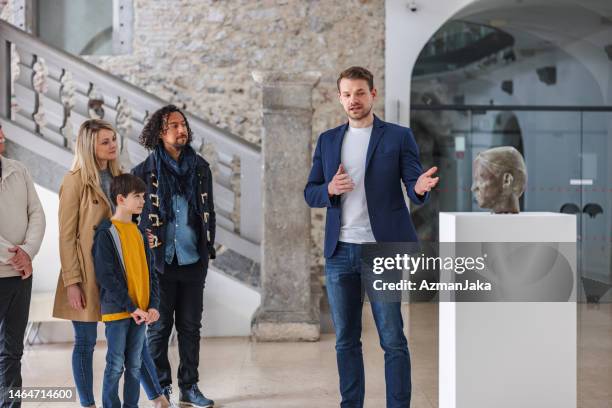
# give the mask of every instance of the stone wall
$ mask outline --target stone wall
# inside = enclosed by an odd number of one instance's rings
[[[253,70],[318,71],[323,74],[313,93],[313,143],[321,131],[338,125],[345,120],[342,109],[337,101],[335,81],[339,72],[352,65],[361,65],[369,68],[375,75],[375,83],[380,95],[376,108],[378,114],[383,115],[384,63],[384,0],[322,0],[318,1],[298,0],[134,0],[133,54],[128,55],[88,57],[89,61],[164,99],[186,107],[191,112],[250,141],[260,143],[262,122],[260,106],[260,93],[251,76]],[[316,209],[313,213],[313,263],[322,266],[323,211]]]

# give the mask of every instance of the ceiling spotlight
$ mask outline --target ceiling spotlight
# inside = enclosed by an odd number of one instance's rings
[[[416,1],[413,0],[408,3],[408,7],[411,12],[416,12],[418,9],[416,2]]]
[[[540,81],[547,85],[552,85],[556,84],[557,80],[557,73],[556,66],[548,66],[536,69],[536,72]]]
[[[513,94],[513,81],[511,80],[506,80],[502,82],[501,87],[502,91],[503,91],[508,94],[511,95]]]
[[[604,49],[608,58],[608,59],[612,61],[612,44],[611,44],[604,46]]]

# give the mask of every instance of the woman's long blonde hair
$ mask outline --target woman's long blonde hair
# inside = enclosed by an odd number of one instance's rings
[[[89,119],[82,123],[77,136],[75,148],[75,154],[71,169],[72,171],[80,169],[83,183],[87,184],[92,181],[95,185],[100,185],[99,168],[95,154],[95,149],[98,135],[101,130],[109,130],[118,136],[116,131],[111,124],[103,120],[97,119]],[[122,173],[119,161],[116,159],[108,162],[108,168],[114,178]]]

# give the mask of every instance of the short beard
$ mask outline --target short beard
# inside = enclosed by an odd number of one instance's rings
[[[354,120],[360,120],[368,116],[372,110],[373,106],[373,105],[369,107],[369,108],[364,114],[359,116],[360,117],[355,117],[351,115],[350,110],[346,112],[348,117]]]

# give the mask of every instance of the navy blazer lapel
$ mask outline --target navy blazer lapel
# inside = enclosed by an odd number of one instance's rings
[[[374,119],[372,132],[369,143],[367,152],[366,161],[365,167],[366,171],[371,160],[373,154],[384,132],[385,122],[381,121],[375,114]]]
[[[348,127],[348,122],[340,127],[338,132],[334,140],[334,146],[335,162],[335,166],[333,170],[333,174],[336,173],[341,162],[341,154],[342,146],[345,134]]]

